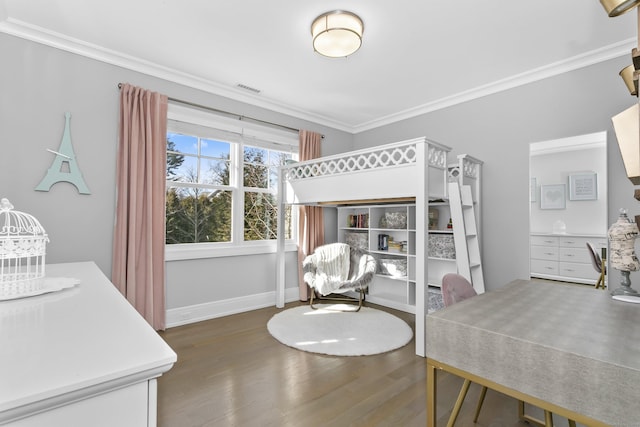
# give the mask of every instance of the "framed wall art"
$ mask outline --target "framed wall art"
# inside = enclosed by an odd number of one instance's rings
[[[555,184],[553,185],[540,185],[540,209],[566,209],[566,184]]]
[[[569,176],[569,200],[575,201],[586,200],[597,200],[597,173],[581,173],[579,174],[573,174]]]

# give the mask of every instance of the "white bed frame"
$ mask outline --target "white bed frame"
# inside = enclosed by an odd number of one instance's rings
[[[283,166],[280,170],[279,188],[276,284],[276,307],[284,307],[285,283],[285,256],[284,221],[285,205],[304,205],[341,204],[345,203],[415,199],[416,209],[416,303],[415,308],[416,354],[424,357],[426,353],[425,344],[425,319],[428,301],[427,283],[428,223],[428,200],[447,199],[447,156],[451,148],[422,137],[404,141]]]

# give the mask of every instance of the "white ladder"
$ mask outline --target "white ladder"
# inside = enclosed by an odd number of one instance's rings
[[[484,293],[485,289],[479,244],[474,203],[472,197],[471,188],[468,184],[460,186],[458,181],[448,183],[449,201],[453,228],[454,240],[456,255],[456,261],[458,273],[470,281],[478,294]]]

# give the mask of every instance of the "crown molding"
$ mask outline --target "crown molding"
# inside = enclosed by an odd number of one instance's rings
[[[73,38],[36,26],[9,17],[0,24],[0,32],[25,39],[96,60],[200,90],[298,118],[347,132],[352,133],[353,127],[345,123],[320,115],[313,114],[272,100],[268,100],[258,95],[253,95],[241,90],[223,85],[213,81],[144,60],[77,39]],[[2,10],[3,0],[0,0],[0,20],[2,17]]]
[[[551,140],[531,143],[530,146],[530,155],[535,156],[553,154],[561,152],[571,152],[580,150],[584,150],[600,148],[606,148],[607,138],[607,132],[604,131],[594,133]]]
[[[521,86],[565,73],[620,57],[629,56],[632,48],[636,47],[637,38],[631,38],[595,50],[525,72],[443,98],[372,121],[354,127],[354,133],[358,133],[442,109]]]
[[[8,17],[6,13],[5,0],[0,0],[0,32],[32,41],[113,65],[242,102],[353,134],[369,130],[480,98],[612,59],[628,55],[638,40],[632,38],[592,51],[465,91],[367,122],[357,125],[352,125],[321,115],[314,114],[256,95],[206,79],[163,66],[77,39],[69,37]]]

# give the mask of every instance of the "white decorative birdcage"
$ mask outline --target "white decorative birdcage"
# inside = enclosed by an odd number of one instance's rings
[[[32,293],[38,290],[42,285],[45,274],[45,261],[46,245],[49,240],[45,231],[40,223],[34,216],[21,212],[13,210],[13,205],[4,197],[0,202],[0,299],[4,299]]]

